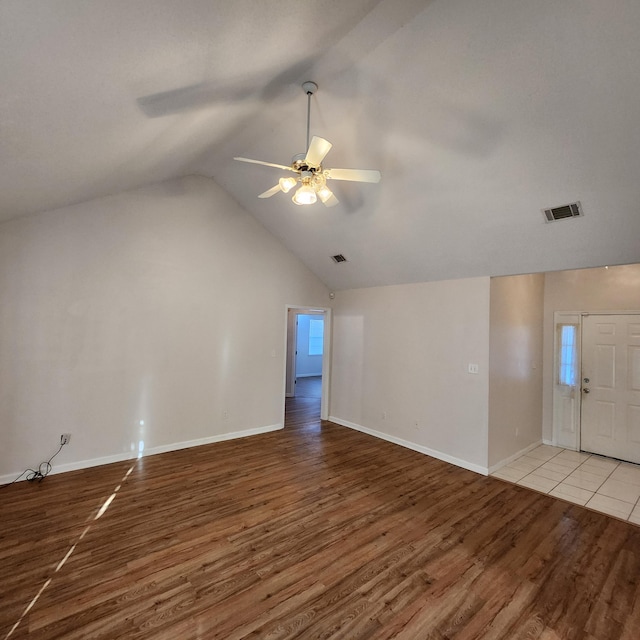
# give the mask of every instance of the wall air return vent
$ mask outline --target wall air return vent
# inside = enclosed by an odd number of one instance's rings
[[[346,257],[342,254],[338,254],[331,256],[331,258],[335,263],[341,263],[346,262],[348,261]]]
[[[552,208],[543,209],[543,213],[545,217],[545,222],[552,222],[568,218],[583,216],[582,208],[580,202],[575,202],[569,204]]]

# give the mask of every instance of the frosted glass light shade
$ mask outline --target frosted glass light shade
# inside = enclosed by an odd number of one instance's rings
[[[330,189],[325,185],[318,189],[317,194],[321,201],[324,203],[333,195]]]
[[[297,183],[297,179],[292,177],[287,177],[285,178],[280,178],[279,183],[281,189],[284,193],[288,193]]]
[[[313,187],[309,185],[303,185],[297,190],[292,199],[295,204],[300,205],[305,205],[314,204],[317,200],[317,196],[315,191]]]

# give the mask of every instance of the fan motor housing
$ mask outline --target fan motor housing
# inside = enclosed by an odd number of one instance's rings
[[[295,171],[304,172],[309,172],[313,174],[321,172],[321,166],[315,166],[307,164],[305,160],[305,154],[298,154],[292,158],[292,167]]]

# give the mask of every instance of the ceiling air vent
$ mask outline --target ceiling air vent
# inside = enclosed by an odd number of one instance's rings
[[[568,218],[583,216],[582,208],[580,202],[573,203],[553,208],[543,209],[546,222],[552,222]]]
[[[346,257],[341,254],[337,254],[330,257],[336,263],[341,263],[346,262],[348,261]]]

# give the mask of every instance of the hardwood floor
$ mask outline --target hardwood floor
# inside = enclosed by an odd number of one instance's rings
[[[301,638],[578,640],[637,639],[640,635],[640,528],[494,478],[486,478],[317,418],[318,398],[296,398],[291,400],[284,431],[48,477],[42,484],[20,483],[0,490],[1,545],[0,639],[178,639]]]
[[[321,398],[322,376],[311,376],[309,377],[301,377],[296,379],[296,388],[295,397],[304,397]]]

